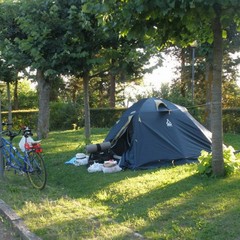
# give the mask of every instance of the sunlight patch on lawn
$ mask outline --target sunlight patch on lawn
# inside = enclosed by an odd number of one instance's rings
[[[90,239],[96,234],[104,239],[111,239],[108,237],[118,237],[121,235],[128,236],[133,234],[132,230],[123,225],[117,223],[109,218],[109,213],[111,210],[106,206],[100,205],[89,199],[72,199],[68,197],[63,197],[54,201],[46,199],[40,204],[36,204],[32,202],[26,202],[24,206],[19,213],[24,219],[26,223],[34,232],[39,233],[44,236],[45,234],[52,239],[56,239],[60,236],[64,239],[78,239],[78,236],[84,236]]]
[[[180,181],[192,175],[193,175],[194,171],[192,166],[188,166],[186,165],[183,172],[183,168],[174,167],[165,169],[157,170],[150,172],[141,174],[138,176],[129,178],[127,177],[123,180],[111,184],[106,188],[102,189],[94,194],[97,200],[104,201],[110,201],[116,204],[122,204],[139,197],[144,196],[154,191],[161,191],[165,187],[174,183],[175,184]]]

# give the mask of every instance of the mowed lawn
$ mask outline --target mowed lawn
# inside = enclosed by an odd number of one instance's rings
[[[221,240],[240,239],[240,173],[224,178],[209,178],[201,176],[196,173],[196,164],[186,165],[148,170],[135,171],[127,170],[110,174],[100,172],[96,173],[88,173],[86,166],[76,166],[64,164],[77,153],[84,152],[85,147],[83,129],[75,131],[51,132],[48,139],[42,141],[48,174],[48,181],[46,189],[39,191],[32,188],[26,177],[12,174],[8,175],[5,182],[1,182],[0,193],[0,198],[10,205],[24,220],[28,228],[44,240],[103,239],[187,239]],[[92,129],[92,143],[102,142],[109,129]],[[225,144],[234,146],[236,150],[240,148],[240,135],[225,134]]]

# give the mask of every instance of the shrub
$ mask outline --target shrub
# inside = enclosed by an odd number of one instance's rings
[[[229,109],[224,109],[223,112],[223,128],[224,132],[233,133],[240,133],[240,108],[233,108]]]
[[[72,103],[55,102],[50,104],[50,130],[66,130],[73,129],[73,126],[74,124],[79,126],[78,122],[78,117],[82,115],[79,112],[79,107],[76,107],[76,105]]]
[[[73,129],[73,124],[78,127],[84,127],[84,112],[83,107],[72,103],[54,102],[50,104],[50,130],[66,130]],[[126,109],[124,108],[118,108],[114,109],[110,108],[96,108],[94,109],[90,109],[91,123],[91,127],[104,128],[108,128],[112,127],[121,116]],[[37,127],[38,110],[34,109],[30,109],[26,110],[18,110],[12,111],[13,120],[14,126],[29,125],[34,129],[38,128]],[[239,107],[234,109],[227,109],[223,110],[223,128],[224,132],[233,133],[240,133],[240,111]],[[204,115],[202,110],[196,109],[191,109],[190,113],[201,123],[204,124]],[[2,120],[7,121],[8,112],[4,111],[2,113]]]
[[[111,127],[118,121],[122,114],[126,109],[122,108],[113,109],[109,108],[104,108],[106,109],[101,108],[103,109],[91,109],[90,113],[91,117],[91,127],[106,128],[106,127],[109,128]]]
[[[37,129],[37,122],[38,114],[38,110],[34,109],[30,109],[26,110],[13,110],[12,113],[12,119],[13,127],[16,131],[20,126],[28,126],[33,129]],[[2,122],[8,122],[8,112],[5,111],[1,113],[2,115]]]
[[[198,172],[201,174],[209,176],[212,174],[212,165],[211,167],[212,159],[212,153],[210,153],[204,150],[203,151],[202,149],[201,154],[198,159],[199,163],[197,167]]]
[[[224,166],[226,176],[234,173],[240,169],[240,161],[238,160],[237,159],[234,153],[235,151],[233,147],[231,146],[228,147],[223,150]],[[198,173],[203,174],[201,175],[213,176],[212,163],[212,155],[211,151],[210,153],[202,149],[201,154],[198,159],[199,161],[197,168]]]

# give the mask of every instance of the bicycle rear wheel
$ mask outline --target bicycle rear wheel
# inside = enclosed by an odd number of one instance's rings
[[[40,154],[33,151],[28,153],[29,165],[27,163],[27,175],[30,182],[33,186],[33,187],[38,189],[41,190],[45,187],[47,179],[47,175],[45,165],[42,157]]]

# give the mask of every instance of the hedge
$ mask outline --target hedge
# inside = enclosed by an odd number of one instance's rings
[[[71,129],[73,128],[73,124],[78,126],[82,125],[81,115],[80,108],[75,105],[76,104],[70,103],[55,102],[50,104],[50,130],[66,130]]]
[[[38,110],[34,109],[29,109],[31,110],[13,110],[12,113],[12,117],[13,129],[17,130],[18,129],[23,126],[27,126],[33,129],[37,129],[37,122],[38,114]],[[2,122],[8,122],[8,112],[6,111],[4,111],[0,114],[2,114]]]
[[[105,128],[109,128],[113,126],[121,116],[124,111],[127,109],[123,108],[113,109],[108,109],[104,108],[106,109],[91,109],[90,114],[91,122],[91,126],[94,127]]]
[[[233,133],[240,133],[240,108],[233,108],[229,109],[224,109],[223,112],[223,130],[224,132]]]
[[[77,109],[75,105],[69,104],[51,104],[50,121],[50,131],[55,130],[67,130],[72,129],[77,127],[81,128],[84,127],[84,115],[81,110]],[[90,109],[91,127],[100,128],[110,128],[115,124],[122,114],[126,109],[122,108],[116,109],[103,109]],[[33,129],[37,129],[37,122],[38,110],[23,110],[19,111],[12,111],[13,121],[14,125],[13,128],[16,129],[20,126],[27,125]],[[240,108],[233,108],[229,109],[223,109],[223,128],[224,132],[235,133],[240,133]],[[197,119],[201,122],[202,118],[201,119],[202,114],[200,114],[201,111],[190,112]],[[2,112],[2,121],[7,121],[8,112]]]

